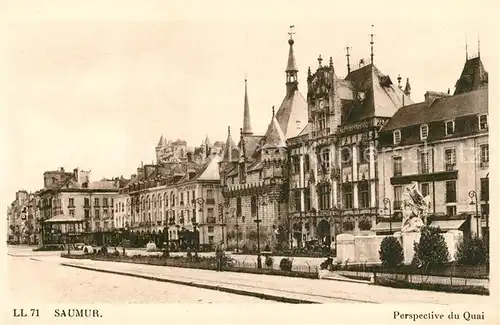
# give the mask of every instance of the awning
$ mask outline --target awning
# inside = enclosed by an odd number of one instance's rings
[[[78,219],[74,217],[68,216],[63,215],[65,214],[61,214],[44,221],[44,223],[73,223],[82,222],[85,220],[81,219]]]
[[[439,228],[444,231],[453,230],[458,230],[466,220],[465,219],[462,219],[458,220],[436,220],[431,222],[430,227]]]
[[[377,223],[373,231],[380,232],[388,232],[392,230],[393,231],[399,231],[401,230],[402,222],[397,221],[391,223],[387,222],[383,221],[385,222],[381,222]]]

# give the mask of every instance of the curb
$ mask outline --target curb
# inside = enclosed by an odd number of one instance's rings
[[[344,282],[358,283],[365,284],[371,284],[371,282],[370,281],[360,280],[345,278],[340,278],[328,277],[324,277],[320,279],[335,281]]]
[[[317,304],[318,302],[307,300],[280,296],[261,293],[242,290],[225,287],[217,285],[213,285],[177,280],[150,276],[118,271],[105,270],[96,268],[78,265],[64,263],[60,263],[60,265],[64,266],[105,273],[115,274],[151,280],[162,282],[166,282],[181,285],[185,285],[205,289],[220,291],[239,295],[248,296],[285,303],[298,304]]]

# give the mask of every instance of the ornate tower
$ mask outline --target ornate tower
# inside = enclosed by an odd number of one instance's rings
[[[247,79],[245,79],[245,84],[244,105],[244,115],[242,133],[243,136],[248,136],[253,135],[251,124],[250,112],[249,105],[247,89]]]
[[[288,33],[290,37],[288,41],[289,46],[289,50],[287,66],[285,71],[286,73],[286,82],[287,96],[291,96],[294,92],[294,91],[298,89],[298,82],[297,77],[298,69],[297,67],[293,49],[294,42],[293,37],[294,32],[293,31],[294,26],[292,25],[290,28],[290,32]]]
[[[273,178],[271,179],[282,180],[288,175],[284,174],[286,170],[285,166],[287,159],[287,145],[286,138],[275,116],[274,106],[273,105],[272,118],[262,144],[262,150],[261,150],[263,165],[263,178],[266,179]]]

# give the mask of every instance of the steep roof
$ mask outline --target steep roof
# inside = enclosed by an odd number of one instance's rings
[[[485,69],[479,56],[471,59],[467,60],[465,64],[460,77],[456,82],[454,95],[456,95],[486,87],[488,80],[488,74]]]
[[[263,148],[282,148],[287,147],[286,138],[281,128],[275,115],[273,114],[272,120],[264,137]]]
[[[283,100],[276,114],[276,118],[285,137],[287,139],[297,136],[307,124],[308,118],[308,105],[303,95],[297,89],[289,94],[287,94]]]
[[[407,126],[451,119],[464,116],[484,113],[488,112],[488,89],[482,89],[448,97],[437,99],[430,104],[423,102],[401,107],[389,121],[384,126],[380,132],[387,131],[403,128]]]
[[[237,161],[239,157],[239,151],[231,136],[230,129],[228,126],[228,134],[225,146],[224,147],[223,157],[222,161],[224,162],[228,162]]]
[[[349,123],[371,117],[391,117],[403,104],[403,96],[405,105],[413,103],[409,97],[400,89],[392,83],[390,77],[383,74],[372,63],[355,70],[351,71],[345,79],[351,83],[351,86],[344,83],[340,83],[344,99],[349,99],[349,90],[354,91],[352,97],[356,103],[352,107],[344,123]]]
[[[251,124],[250,111],[248,98],[247,87],[247,81],[245,78],[245,83],[244,104],[244,114],[243,125],[243,129],[242,133],[246,135],[250,135],[253,134]]]
[[[223,159],[219,156],[220,155],[214,154],[209,157],[207,161],[200,169],[195,178],[199,180],[220,180],[219,167],[218,163]]]
[[[298,71],[293,49],[294,40],[291,37],[288,42],[289,44],[289,52],[286,70],[288,72],[294,71]]]

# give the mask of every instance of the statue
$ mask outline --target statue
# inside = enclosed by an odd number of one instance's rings
[[[402,203],[401,208],[403,216],[401,232],[403,233],[412,232],[420,232],[420,230],[424,225],[422,218],[425,218],[427,214],[429,205],[429,196],[423,197],[418,188],[418,182],[414,182],[405,188],[405,192],[402,196]]]

